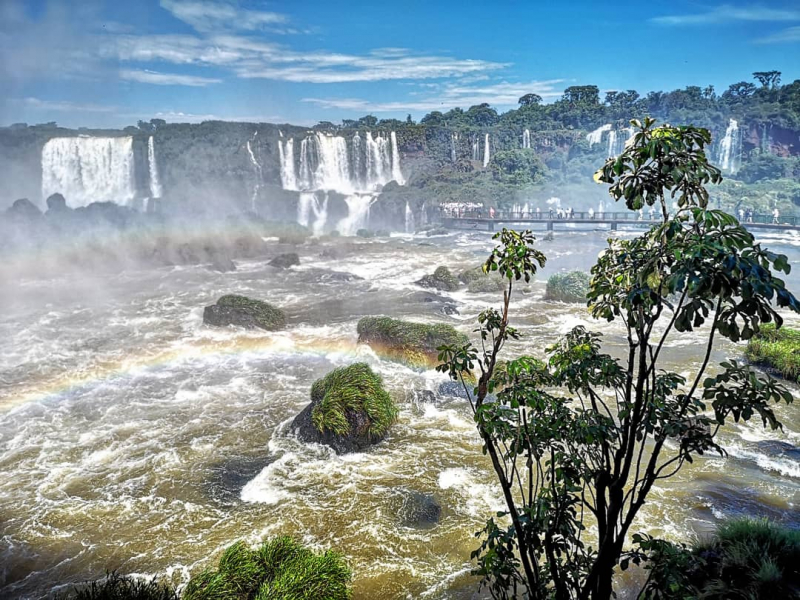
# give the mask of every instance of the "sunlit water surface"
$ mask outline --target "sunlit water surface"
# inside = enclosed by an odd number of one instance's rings
[[[105,570],[170,577],[177,585],[215,560],[221,550],[239,538],[254,542],[276,534],[291,534],[316,547],[333,547],[346,555],[354,568],[356,599],[476,598],[469,557],[477,542],[473,534],[503,504],[487,460],[483,459],[467,402],[441,394],[435,402],[422,402],[418,390],[437,390],[444,377],[432,371],[419,372],[382,359],[356,341],[356,322],[366,314],[386,314],[428,322],[444,321],[469,334],[479,311],[498,301],[491,294],[450,293],[461,314],[445,316],[436,302],[421,302],[413,282],[442,263],[457,271],[480,263],[493,245],[488,233],[469,232],[431,238],[404,236],[372,241],[337,241],[337,259],[319,258],[324,245],[302,246],[300,268],[279,272],[262,261],[239,262],[237,272],[220,274],[199,266],[91,274],[66,272],[59,278],[24,277],[5,282],[0,297],[0,597],[37,598],[62,585],[102,575]],[[772,434],[756,426],[729,425],[721,435],[730,456],[703,458],[654,491],[636,528],[677,540],[708,532],[718,518],[760,513],[799,525],[800,465],[796,455],[774,452],[763,441],[774,438],[800,445],[800,405],[778,409],[786,429]],[[338,456],[326,448],[297,442],[288,424],[308,402],[311,383],[332,369],[359,360],[370,363],[400,406],[400,419],[386,440],[364,453]],[[606,232],[572,231],[540,244],[550,261],[535,283],[521,288],[512,306],[513,322],[524,336],[512,349],[538,356],[559,336],[579,323],[604,333],[607,350],[618,355],[623,341],[620,325],[592,321],[584,307],[543,301],[546,276],[561,269],[588,269],[605,243]],[[207,328],[202,323],[202,308],[224,293],[240,293],[273,302],[288,311],[290,326],[280,333]],[[663,354],[666,367],[688,375],[698,366],[704,334],[676,336]],[[403,499],[412,491],[433,495],[442,508],[439,524],[424,529],[407,523],[402,514]],[[771,236],[763,241],[799,262],[798,237]],[[712,358],[741,357],[744,346],[721,342]],[[351,273],[364,279],[343,282],[330,277],[330,271]],[[800,279],[788,278],[797,292]]]

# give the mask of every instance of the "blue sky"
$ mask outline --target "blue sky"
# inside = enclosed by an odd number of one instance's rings
[[[552,102],[570,84],[597,84],[601,90],[635,89],[643,94],[650,90],[713,84],[720,93],[732,82],[750,80],[752,71],[778,69],[786,83],[800,77],[800,1],[734,2],[586,0],[492,2],[464,1],[342,2],[307,0],[261,2],[242,0],[0,0],[0,124],[55,121],[66,126],[123,126],[154,117],[180,122],[219,119],[305,124],[374,114],[380,118],[420,117],[429,111],[488,102],[502,110],[515,106],[517,97],[532,91]]]

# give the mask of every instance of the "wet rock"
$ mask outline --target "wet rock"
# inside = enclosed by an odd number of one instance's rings
[[[438,363],[438,347],[442,345],[461,345],[467,342],[466,336],[457,332],[452,326],[441,323],[431,325],[394,319],[387,317],[365,317],[358,321],[357,329],[359,343],[365,343],[378,353],[413,367],[426,368],[434,366]]]
[[[210,270],[218,272],[229,272],[236,271],[236,265],[230,258],[226,257],[216,257],[209,266]]]
[[[423,389],[413,389],[411,390],[407,390],[407,400],[415,404],[434,403],[437,399],[436,393],[431,390]]]
[[[306,442],[323,444],[332,448],[339,454],[362,451],[385,438],[390,427],[397,419],[397,410],[392,399],[383,387],[382,380],[364,363],[356,363],[349,366],[336,369],[314,383],[311,390],[311,402],[294,419],[292,427],[299,439]]]
[[[444,266],[439,266],[432,275],[426,275],[415,283],[423,287],[434,288],[441,291],[456,291],[460,286],[459,281],[454,277],[448,268]]]
[[[58,193],[54,193],[47,198],[46,203],[49,213],[62,213],[72,210],[66,205],[66,200],[62,194]]]
[[[433,495],[413,490],[402,490],[400,496],[396,502],[397,506],[395,510],[400,524],[406,527],[420,528],[424,529],[434,527],[439,521],[441,516],[442,508]]]
[[[763,440],[756,443],[757,447],[763,452],[772,457],[776,457],[787,458],[800,461],[800,447],[799,447],[787,442],[778,440]]]
[[[11,207],[6,210],[6,215],[10,218],[31,222],[37,221],[42,215],[41,211],[31,202],[26,198],[15,200]]]
[[[207,306],[204,311],[203,318],[204,324],[223,327],[233,325],[249,329],[259,328],[272,331],[285,328],[286,322],[285,315],[281,310],[265,302],[236,295],[227,295],[220,298],[215,305]]]
[[[297,253],[284,253],[280,254],[271,260],[268,264],[275,267],[283,269],[290,268],[290,267],[300,265],[299,257]]]

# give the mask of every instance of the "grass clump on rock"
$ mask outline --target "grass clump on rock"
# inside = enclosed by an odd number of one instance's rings
[[[468,338],[447,324],[437,324],[431,325],[399,320],[386,317],[364,317],[357,323],[358,342],[367,344],[380,354],[413,367],[427,368],[438,363],[438,347],[444,345],[464,345]]]
[[[240,326],[249,329],[259,328],[272,331],[285,328],[286,320],[284,312],[269,303],[239,295],[226,295],[219,298],[216,304],[205,308],[203,318],[205,324],[222,327],[232,325]]]
[[[647,568],[652,572],[644,598],[702,598],[708,600],[727,600],[733,598],[764,599],[797,598],[800,593],[800,531],[765,519],[741,519],[720,523],[714,536],[689,548],[660,541]],[[680,591],[679,595],[663,595],[667,590]]]
[[[764,324],[760,326],[760,331],[749,340],[746,350],[746,356],[752,363],[763,365],[774,370],[784,377],[796,382],[800,382],[800,331],[784,327],[776,328],[774,324]]]
[[[586,297],[591,279],[590,274],[582,271],[573,271],[571,272],[555,274],[548,279],[546,288],[545,299],[549,300],[574,303],[581,302],[586,302]]]
[[[432,275],[426,275],[419,280],[417,284],[423,287],[434,288],[443,291],[456,291],[460,286],[459,281],[446,266],[439,266]]]
[[[313,405],[312,420],[319,433],[330,432],[339,436],[360,436],[367,435],[374,438],[382,438],[397,419],[398,412],[393,400],[383,387],[381,378],[373,372],[366,363],[356,363],[349,366],[336,369],[314,383],[310,392]]]
[[[192,578],[186,587],[182,596],[182,600],[348,600],[353,596],[350,585],[352,573],[341,555],[332,551],[317,554],[286,536],[267,541],[255,550],[248,548],[241,540],[225,550],[219,561],[217,569],[207,570]]]
[[[155,579],[146,580],[120,575],[115,572],[111,572],[103,579],[79,585],[69,592],[56,596],[56,600],[178,600],[178,595],[173,587],[165,583],[160,582]]]

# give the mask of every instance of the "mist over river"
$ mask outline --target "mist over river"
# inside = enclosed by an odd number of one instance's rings
[[[426,292],[413,283],[442,264],[458,271],[482,263],[494,243],[487,232],[454,232],[444,236],[398,235],[384,239],[339,238],[290,248],[271,240],[269,256],[237,262],[236,272],[216,273],[201,265],[126,270],[110,273],[66,270],[58,277],[37,276],[34,263],[12,271],[0,265],[0,553],[0,598],[40,598],[59,586],[104,575],[105,570],[164,576],[179,584],[208,565],[234,540],[258,541],[277,534],[289,534],[315,547],[331,547],[343,553],[353,566],[355,599],[465,599],[477,597],[469,556],[478,543],[474,535],[492,513],[503,509],[502,497],[480,443],[467,401],[438,392],[446,377],[434,371],[416,371],[381,358],[356,341],[356,322],[364,315],[382,314],[426,322],[446,322],[471,335],[478,312],[500,302],[497,294]],[[772,433],[757,425],[726,425],[720,441],[731,455],[703,457],[653,492],[634,530],[679,541],[709,531],[718,518],[757,514],[800,525],[800,459],[766,441],[776,439],[800,446],[800,403],[776,408],[785,431]],[[311,384],[332,369],[358,360],[370,363],[400,407],[400,418],[385,440],[365,452],[339,456],[326,447],[302,443],[291,434],[290,421],[308,403]],[[578,324],[603,333],[606,351],[621,354],[622,324],[593,321],[583,306],[543,301],[546,278],[559,270],[590,269],[610,233],[575,229],[539,243],[549,262],[533,284],[518,286],[511,313],[522,338],[506,351],[544,357],[544,348]],[[203,308],[230,292],[268,301],[286,310],[290,326],[278,333],[203,326]],[[663,352],[664,367],[685,374],[697,369],[706,329],[679,337]],[[411,492],[431,494],[442,508],[439,522],[424,528],[408,521],[406,499]],[[795,270],[787,279],[790,290],[800,292],[800,237],[790,233],[759,238],[771,249],[788,255]],[[283,271],[266,265],[270,258],[286,249],[300,253],[301,266]],[[744,345],[719,340],[711,362],[743,357]],[[453,302],[460,313],[446,316],[441,307]]]

